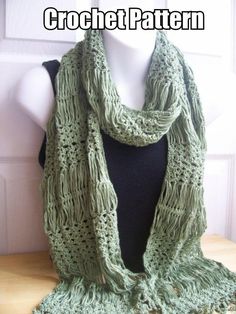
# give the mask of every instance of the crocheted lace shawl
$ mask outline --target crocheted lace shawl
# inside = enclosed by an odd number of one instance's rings
[[[62,314],[68,313],[99,314],[129,314],[138,313],[143,314],[151,312],[168,314],[201,313],[226,313],[226,309],[236,303],[236,273],[231,272],[219,262],[204,257],[200,245],[200,239],[206,228],[206,213],[203,198],[203,174],[206,149],[205,125],[201,104],[191,68],[187,64],[180,50],[171,43],[163,31],[158,31],[146,81],[145,100],[142,110],[131,109],[122,103],[111,77],[111,73],[106,60],[101,30],[87,30],[83,40],[79,42],[63,56],[56,79],[56,98],[55,105],[47,125],[46,159],[41,187],[44,210],[44,229],[49,240],[51,257],[59,278],[58,284],[49,295],[45,296],[33,313]],[[109,176],[103,146],[100,128],[114,139],[129,145],[142,146],[157,142],[163,135],[167,133],[168,147],[168,162],[161,193],[155,208],[155,214],[143,259],[145,273],[135,273],[126,268],[121,257],[116,208],[119,201]]]

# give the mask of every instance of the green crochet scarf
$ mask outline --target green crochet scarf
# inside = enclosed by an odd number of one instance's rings
[[[200,100],[192,71],[186,62],[180,50],[171,43],[163,31],[157,31],[156,42],[146,80],[145,101],[142,110],[131,109],[122,103],[111,77],[111,73],[106,60],[101,30],[87,30],[84,38],[63,56],[56,79],[56,99],[54,108],[47,125],[46,159],[42,181],[40,187],[42,192],[44,209],[44,229],[49,240],[51,257],[59,278],[58,284],[49,295],[45,296],[37,308],[33,309],[33,314],[76,314],[144,314],[152,312],[166,314],[209,313],[226,313],[226,310],[236,310],[236,275],[219,262],[204,257],[200,245],[200,239],[207,227],[206,214],[203,198],[203,179],[205,155],[207,147],[205,137],[205,123]],[[100,129],[118,141],[129,145],[142,146],[157,142],[166,133],[168,142],[168,162],[160,196],[155,208],[155,214],[143,259],[145,272],[135,273],[126,268],[121,257],[116,208],[119,201],[109,177]]]

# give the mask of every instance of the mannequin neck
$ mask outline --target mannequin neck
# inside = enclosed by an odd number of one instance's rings
[[[121,100],[122,103],[131,108],[138,110],[140,110],[143,106],[145,98],[145,83],[150,64],[153,51],[155,46],[156,32],[153,32],[148,35],[142,29],[141,31],[137,30],[133,31],[133,36],[140,39],[137,41],[131,40],[130,33],[122,34],[121,31],[111,31],[103,30],[102,33],[105,52],[108,65],[111,72],[111,76]]]

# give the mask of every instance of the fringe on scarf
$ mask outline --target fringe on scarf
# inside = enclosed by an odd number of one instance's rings
[[[139,281],[130,293],[130,291],[123,294],[117,294],[110,291],[105,284],[101,285],[96,283],[89,282],[81,277],[73,278],[72,282],[60,281],[50,294],[43,298],[39,306],[33,309],[33,314],[63,314],[67,313],[88,314],[147,314],[151,313],[164,314],[211,314],[215,313],[224,314],[236,311],[236,273],[235,276],[235,286],[232,285],[232,274],[221,263],[206,259],[198,258],[193,268],[191,264],[178,266],[171,275],[171,280],[162,280],[154,276],[145,280]]]

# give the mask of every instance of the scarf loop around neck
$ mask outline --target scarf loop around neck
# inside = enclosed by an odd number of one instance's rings
[[[106,60],[101,31],[87,30],[84,38],[63,56],[56,79],[56,102],[47,125],[46,157],[43,178],[40,186],[43,198],[44,214],[44,229],[49,241],[52,259],[60,280],[58,284],[50,294],[43,299],[41,303],[32,313],[58,313],[144,314],[154,310],[158,313],[172,314],[225,312],[228,307],[236,303],[236,274],[231,272],[220,263],[204,257],[200,245],[200,239],[207,226],[203,184],[204,163],[207,146],[205,136],[205,123],[198,92],[191,69],[186,62],[181,51],[170,42],[164,32],[158,31],[145,86],[145,100],[142,110],[131,109],[122,103],[111,77],[111,73]],[[143,259],[145,273],[134,273],[125,267],[121,255],[116,211],[118,200],[114,187],[109,177],[100,129],[114,139],[127,145],[144,146],[157,142],[165,133],[168,141],[168,162],[161,193],[155,208],[155,214]]]

